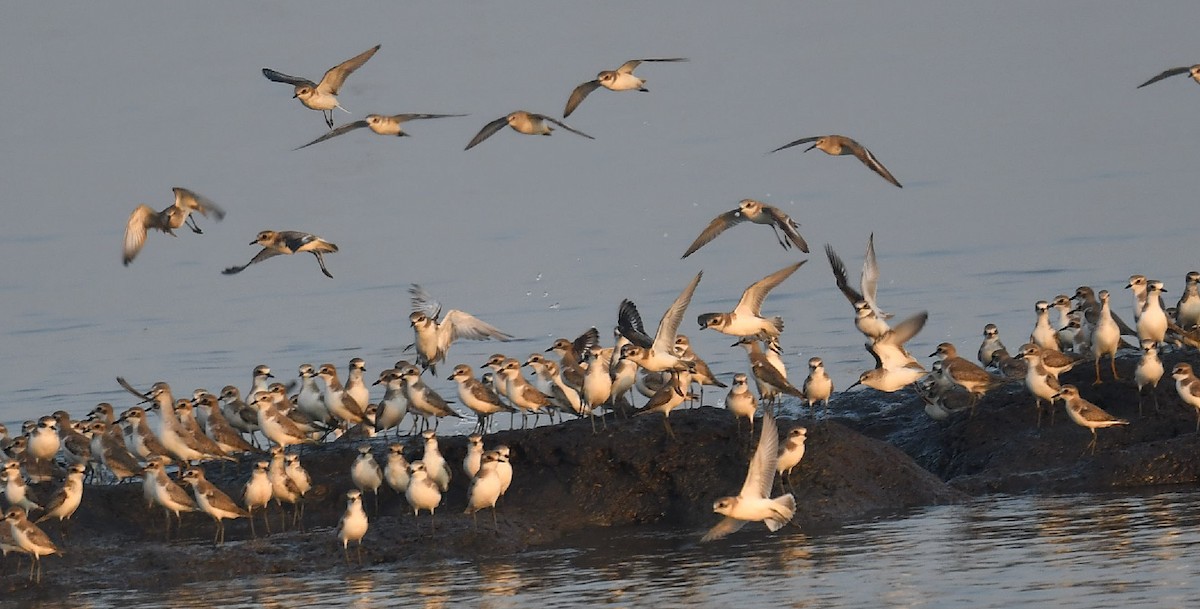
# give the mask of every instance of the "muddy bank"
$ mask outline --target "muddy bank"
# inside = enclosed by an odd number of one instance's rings
[[[498,432],[484,438],[487,448],[503,442],[512,448],[515,481],[500,505],[496,529],[488,512],[480,513],[477,527],[463,511],[468,480],[457,471],[467,447],[463,436],[441,438],[442,451],[457,472],[434,520],[427,513],[415,518],[402,497],[381,489],[377,513],[370,494],[364,500],[371,522],[364,549],[364,562],[379,564],[427,558],[469,558],[506,555],[591,528],[646,524],[693,527],[697,538],[721,518],[710,510],[715,498],[739,491],[754,444],[744,425],[739,433],[728,411],[709,407],[676,411],[671,418],[677,439],[668,438],[658,415],[608,420],[608,428],[594,435],[587,419],[534,429]],[[83,588],[156,588],[241,575],[345,569],[334,529],[342,511],[356,444],[330,444],[305,450],[300,458],[316,482],[305,506],[304,530],[279,531],[280,512],[271,511],[272,535],[252,538],[247,520],[228,521],[225,545],[212,547],[213,521],[203,514],[184,514],[182,530],[165,542],[163,511],[146,508],[140,482],[115,486],[89,486],[62,545],[66,556],[45,558],[42,587],[31,586],[11,558],[6,559],[3,592],[16,596],[56,594]],[[795,523],[802,527],[831,524],[910,507],[955,501],[962,496],[893,447],[834,422],[805,425],[809,428],[806,457],[791,479],[799,504]],[[238,499],[253,460],[248,459],[234,467],[210,466],[208,478]],[[423,448],[419,438],[402,438],[409,459],[418,459]],[[375,439],[375,455],[382,457],[390,440]],[[778,422],[782,433],[797,423],[785,417]],[[59,541],[58,528],[52,524],[46,530]],[[749,528],[743,534],[766,534]]]

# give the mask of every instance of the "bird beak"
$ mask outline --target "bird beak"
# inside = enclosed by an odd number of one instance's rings
[[[255,245],[257,244],[257,240],[249,242],[249,245]]]
[[[858,380],[846,389],[846,391],[848,391],[861,384],[861,380]]]
[[[816,148],[817,146],[818,145],[814,144],[813,145],[803,151],[803,152],[807,152],[812,150]]]

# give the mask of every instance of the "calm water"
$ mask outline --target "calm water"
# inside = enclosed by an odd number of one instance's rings
[[[1039,606],[1072,607],[1188,607],[1200,592],[1197,552],[1200,541],[1195,492],[1175,492],[1146,496],[992,497],[954,506],[933,507],[895,518],[858,524],[809,536],[797,531],[770,536],[749,528],[725,544],[695,545],[696,531],[618,531],[601,539],[573,539],[571,547],[518,554],[507,560],[379,568],[345,576],[269,577],[188,586],[166,593],[107,592],[75,595],[60,606],[100,609],[112,607],[428,607],[665,607],[988,607]]]

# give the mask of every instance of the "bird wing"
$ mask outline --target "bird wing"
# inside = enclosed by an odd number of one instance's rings
[[[1141,88],[1159,81],[1168,77],[1186,73],[1191,70],[1191,66],[1182,66],[1184,67],[1171,68],[1155,76],[1137,87],[1137,88]]]
[[[502,128],[508,124],[507,115],[487,123],[474,137],[473,137],[464,150],[468,150],[477,145],[496,133]]]
[[[806,143],[814,142],[824,136],[813,136],[799,139],[784,145],[769,152],[768,154],[772,153],[795,146]]]
[[[287,75],[268,68],[263,68],[262,71],[265,77],[272,81],[290,84],[294,86],[305,86],[316,87],[317,85],[308,79],[297,77]]]
[[[739,302],[734,310],[734,315],[748,315],[758,317],[760,313],[762,302],[771,290],[784,281],[807,261],[806,259],[773,273],[754,283],[745,290]]]
[[[636,306],[632,301],[625,299],[620,303],[618,314],[618,332],[636,346],[648,349],[655,341],[645,333],[644,326]]]
[[[120,386],[135,396],[144,399],[149,399],[149,394],[141,392],[134,388],[122,377],[118,376],[116,379]]]
[[[774,206],[763,205],[763,210],[770,215],[776,227],[783,231],[793,245],[805,253],[809,253],[809,249],[807,243],[797,231],[798,224],[794,221],[786,214]]]
[[[761,434],[755,451],[751,459],[745,481],[739,494],[739,498],[769,498],[776,471],[778,455],[778,432],[776,423],[770,409],[766,409],[762,418]]]
[[[631,74],[638,65],[643,62],[686,62],[690,60],[687,58],[645,58],[641,59],[630,60],[621,65],[616,71],[619,73],[627,74]]]
[[[158,213],[144,204],[138,206],[129,217],[124,235],[123,258],[123,264],[127,266],[133,260],[143,247],[146,237],[148,228]]]
[[[573,128],[554,118],[545,115],[537,114],[532,115],[539,119],[550,122],[566,130],[589,139],[595,139],[595,138],[583,132]]]
[[[438,347],[440,351],[446,351],[454,340],[461,338],[472,340],[482,340],[495,339],[503,341],[509,341],[512,337],[493,326],[479,319],[468,313],[458,310],[450,310],[438,326]]]
[[[328,132],[316,139],[293,150],[298,150],[321,142],[337,136],[342,135],[353,130],[369,126],[366,120],[360,120],[344,124]]]
[[[175,206],[186,210],[197,211],[206,217],[211,213],[214,217],[218,221],[224,218],[225,212],[218,206],[209,199],[188,189],[180,187],[174,187],[173,190],[175,197]]]
[[[414,283],[409,288],[411,306],[413,310],[421,312],[432,319],[437,320],[441,313],[441,307],[439,302],[433,299],[423,287]]]
[[[578,85],[571,93],[565,107],[563,115],[564,118],[568,117],[589,94],[600,86],[599,80],[592,80]]]
[[[411,120],[440,118],[451,117],[461,117],[468,116],[468,114],[441,114],[419,113],[405,113],[403,114],[390,115],[389,118],[399,123],[407,122]]]
[[[307,245],[319,240],[320,238],[312,234],[300,231],[279,231],[276,234],[291,254],[300,251]]]
[[[686,310],[689,305],[695,290],[704,272],[700,271],[684,289],[667,310],[660,321],[652,346],[657,351],[663,353],[672,353],[674,346],[678,327]]]
[[[843,262],[830,245],[826,244],[825,251],[833,272],[837,286],[846,298],[853,304],[855,304],[864,299],[863,295],[851,288],[848,283],[845,266]]]
[[[876,296],[879,272],[873,240],[873,232],[869,237],[860,280],[860,285],[862,292],[862,298],[878,316],[884,319],[892,319],[892,314],[882,312],[877,303]]]
[[[718,524],[713,526],[701,539],[701,542],[707,542],[722,538],[739,530],[748,522],[730,517],[724,517]]]
[[[917,334],[923,327],[927,321],[928,315],[927,311],[922,311],[904,320],[892,328],[888,342],[897,346],[901,346],[907,342]]]
[[[572,342],[572,346],[576,354],[580,356],[588,351],[593,347],[599,345],[599,331],[593,326],[578,337]]]
[[[380,45],[376,45],[360,54],[335,66],[327,71],[316,88],[320,92],[336,95],[347,77],[364,64],[379,50]]]
[[[746,220],[745,215],[741,213],[740,209],[735,209],[724,213],[714,218],[693,242],[681,258],[687,257],[714,239],[727,229]]]
[[[863,163],[889,182],[898,187],[903,187],[882,164],[874,156],[869,150],[853,140],[846,138],[844,145],[848,146],[853,154]]]
[[[243,265],[239,266],[234,266],[228,267],[222,270],[222,274],[230,275],[238,273],[245,269],[251,265],[281,254],[279,251],[268,248],[264,248],[253,257],[250,261]]]

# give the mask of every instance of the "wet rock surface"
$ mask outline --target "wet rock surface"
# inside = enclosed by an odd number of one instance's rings
[[[1091,433],[1071,422],[1059,402],[1038,426],[1033,401],[1019,381],[992,391],[977,406],[973,415],[963,411],[946,421],[930,420],[912,391],[884,394],[860,390],[835,396],[829,417],[813,422],[805,409],[789,402],[779,420],[781,434],[797,424],[808,428],[807,453],[790,480],[799,505],[794,523],[802,528],[820,528],[919,506],[953,502],[969,495],[1033,492],[1098,492],[1157,485],[1195,484],[1200,477],[1195,411],[1180,402],[1168,375],[1159,385],[1157,411],[1148,395],[1139,415],[1137,389],[1127,380],[1094,385],[1091,364],[1063,375],[1063,381],[1077,385],[1085,397],[1131,425],[1100,430],[1096,454],[1082,454]],[[474,520],[463,513],[468,483],[460,468],[466,449],[465,436],[440,437],[441,450],[456,472],[436,516],[414,516],[402,496],[382,487],[377,507],[370,493],[363,498],[371,522],[362,553],[365,564],[385,564],[433,558],[472,559],[506,555],[612,526],[655,525],[694,529],[696,538],[721,518],[710,510],[715,498],[739,491],[756,438],[721,408],[677,409],[670,418],[676,439],[668,437],[659,415],[613,418],[594,435],[589,420],[570,420],[557,425],[488,434],[484,446],[509,445],[515,474],[512,486],[500,503],[497,526],[486,509]],[[272,535],[264,535],[262,519],[257,521],[258,538],[252,538],[247,520],[227,521],[226,544],[213,547],[213,520],[200,513],[184,514],[182,528],[166,540],[163,510],[146,506],[140,482],[118,485],[89,485],[64,541],[56,523],[42,523],[66,554],[44,559],[42,585],[27,582],[27,565],[6,557],[0,587],[6,598],[39,598],[90,588],[151,589],[246,575],[348,569],[335,533],[358,443],[340,442],[302,449],[300,458],[316,483],[306,502],[303,529],[280,530],[279,508],[270,509]],[[237,499],[255,458],[247,458],[237,465],[210,464],[207,477]],[[420,437],[400,437],[410,460],[419,458],[424,447]],[[1117,368],[1123,379],[1130,379],[1137,359],[1121,358]],[[391,437],[372,440],[377,459],[385,456]],[[1182,356],[1164,355],[1168,371]],[[739,535],[766,533],[751,526]]]

